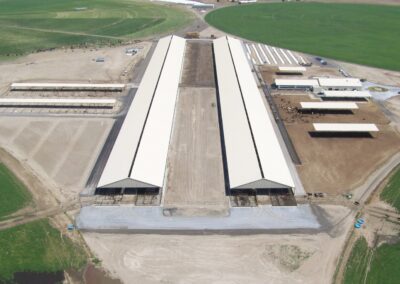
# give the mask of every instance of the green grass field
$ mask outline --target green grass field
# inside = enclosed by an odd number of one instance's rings
[[[0,163],[0,219],[24,207],[31,200],[31,196],[29,192],[26,188],[13,174],[5,165]]]
[[[365,239],[360,237],[356,242],[353,248],[349,259],[346,268],[344,280],[344,284],[352,284],[363,283],[364,278],[366,273],[369,260],[371,252],[369,248]]]
[[[81,268],[86,262],[86,255],[84,251],[67,238],[62,236],[59,231],[51,226],[47,220],[41,220],[1,231],[0,232],[0,280],[10,280],[15,272],[54,272],[70,268]]]
[[[400,260],[400,243],[394,244],[384,244],[378,247],[373,254],[369,270],[367,269],[368,267],[369,260],[372,254],[372,250],[368,247],[365,239],[362,237],[357,240],[347,264],[347,268],[345,272],[344,283],[347,284],[360,284],[364,283],[373,284],[378,284],[382,283],[389,284],[394,284],[399,283],[400,275],[400,271],[398,268],[398,264]]]
[[[67,46],[76,46],[88,44],[112,44],[127,40],[149,36],[155,34],[160,34],[171,32],[184,26],[191,22],[193,16],[182,9],[153,4],[149,2],[133,0],[5,0],[0,0],[0,59],[22,55],[39,50]]]
[[[400,6],[369,5],[361,4],[303,3],[271,3],[269,4],[257,4],[229,7],[216,10],[206,15],[206,21],[217,28],[231,34],[255,41],[326,57],[371,66],[394,70],[400,70]]]
[[[380,195],[380,198],[390,204],[394,207],[400,212],[400,168],[398,168],[395,172],[390,178],[388,182],[383,190]]]

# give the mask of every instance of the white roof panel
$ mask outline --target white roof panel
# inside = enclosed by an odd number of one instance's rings
[[[18,90],[41,89],[57,90],[62,89],[77,89],[98,90],[117,90],[115,89],[122,90],[125,86],[125,84],[96,84],[76,83],[11,83],[11,90]]]
[[[353,123],[313,123],[314,130],[318,132],[375,132],[379,131],[379,130],[375,124]]]
[[[275,84],[278,86],[318,86],[318,80],[312,79],[275,79]]]
[[[17,105],[19,104],[42,105],[61,105],[65,104],[72,105],[79,105],[102,104],[115,104],[117,100],[113,99],[80,99],[58,98],[54,99],[42,98],[0,98],[0,104],[4,105],[5,104],[13,104]]]
[[[118,181],[127,179],[129,177],[131,168],[140,138],[151,103],[169,46],[172,37],[168,36],[159,40],[156,48],[145,72],[135,96],[129,109],[104,169],[97,187],[106,187]]]
[[[360,79],[356,78],[318,78],[319,83],[321,87],[362,87],[362,83],[361,83]]]
[[[279,71],[284,72],[305,72],[306,70],[306,68],[301,66],[279,66],[278,69]]]
[[[328,97],[347,98],[367,98],[371,97],[371,95],[369,91],[324,91],[324,92],[323,96]]]
[[[158,83],[150,111],[140,143],[130,176],[133,179],[160,187],[162,187],[165,173],[170,139],[172,128],[176,101],[183,62],[185,47],[185,39],[173,36],[160,78]]]
[[[245,55],[241,41],[228,37],[232,58],[234,63],[244,102],[250,124],[262,171],[265,179],[269,181],[285,185],[290,187],[294,187],[294,183],[288,166],[268,113],[253,75]]]
[[[218,81],[218,87],[222,118],[223,131],[230,187],[233,188],[262,179],[261,171],[259,165],[252,138],[251,133],[239,87],[226,36],[213,41],[214,49],[216,70]]]
[[[302,109],[312,109],[341,110],[347,110],[358,109],[358,107],[356,103],[350,102],[300,102],[301,108]]]

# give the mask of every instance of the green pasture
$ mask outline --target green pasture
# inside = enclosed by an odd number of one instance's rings
[[[70,268],[80,268],[85,265],[87,257],[84,251],[65,236],[61,235],[59,231],[51,226],[48,220],[44,219],[23,225],[0,231],[0,281],[10,280],[15,272],[54,272]]]
[[[254,41],[334,59],[393,70],[400,70],[400,6],[353,4],[319,3],[293,3],[279,3],[240,5],[215,10],[206,15],[206,21],[217,28],[231,34],[236,35]]]
[[[193,16],[181,8],[155,4],[148,1],[123,0],[0,0],[0,59],[11,58],[39,50],[63,47],[93,45],[115,44],[133,39],[172,32],[190,23]]]
[[[0,163],[0,219],[1,219],[22,208],[31,200],[31,196],[29,192],[23,184],[14,175],[4,164]]]

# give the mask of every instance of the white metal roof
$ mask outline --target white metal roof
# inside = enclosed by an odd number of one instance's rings
[[[128,188],[130,183],[134,187],[135,182],[129,179],[130,171],[140,138],[151,103],[169,46],[172,37],[170,36],[160,39],[155,50],[142,79],[133,101],[123,123],[98,184],[98,187],[121,187],[121,182]]]
[[[66,89],[70,89],[105,90],[122,90],[125,86],[125,84],[95,84],[75,83],[11,83],[11,90],[18,90],[41,89],[47,89],[51,90]]]
[[[313,123],[314,130],[318,132],[375,132],[379,131],[379,130],[375,124],[359,123]]]
[[[318,80],[312,79],[275,79],[275,84],[278,86],[318,86]]]
[[[301,66],[279,66],[278,69],[279,71],[284,72],[305,72],[306,70],[306,68]]]
[[[328,97],[349,98],[370,98],[371,96],[370,92],[368,91],[324,91],[324,92],[323,96]]]
[[[257,158],[248,122],[235,71],[226,37],[222,37],[213,41],[214,49],[216,70],[218,81],[218,87],[222,118],[222,123],[230,187],[233,188],[253,182],[262,178],[261,172]]]
[[[264,179],[272,183],[276,183],[276,186],[282,185],[290,187],[294,187],[294,183],[288,166],[265,105],[263,101],[259,90],[245,55],[241,41],[228,36],[228,41],[237,76],[252,132],[260,163]]]
[[[116,100],[114,99],[79,99],[59,98],[55,99],[43,98],[0,98],[0,104],[4,105],[5,104],[13,104],[17,105],[19,104],[42,105],[61,105],[65,104],[72,105],[79,105],[102,104],[115,104]]]
[[[358,107],[356,103],[350,102],[300,102],[301,108],[304,109],[325,109],[330,110],[328,109],[335,110],[347,110],[358,109]]]
[[[361,83],[360,79],[356,78],[318,78],[319,83],[321,87],[362,87],[362,83]]]
[[[174,116],[175,106],[183,62],[185,47],[185,39],[173,36],[160,78],[157,87],[149,114],[139,146],[130,177],[135,180],[161,187],[162,187],[166,168],[167,158],[168,151]]]

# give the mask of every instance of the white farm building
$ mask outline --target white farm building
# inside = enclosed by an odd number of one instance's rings
[[[295,185],[289,165],[280,143],[271,118],[251,70],[241,41],[228,37],[223,37],[213,41],[214,62],[216,71],[217,93],[221,122],[221,132],[225,162],[225,170],[228,176],[227,187],[231,190],[247,190],[276,189],[295,194]],[[158,190],[164,188],[168,171],[167,158],[174,119],[175,107],[179,91],[179,86],[186,44],[186,40],[175,36],[168,36],[159,41],[119,133],[97,186],[96,193],[105,193],[114,191],[124,193],[127,189]],[[316,79],[311,84],[318,83]]]

